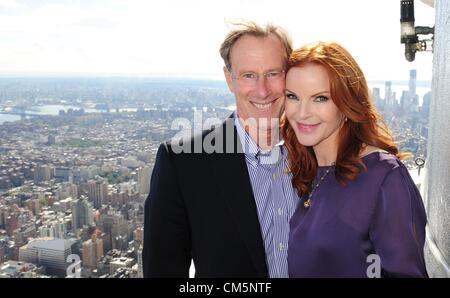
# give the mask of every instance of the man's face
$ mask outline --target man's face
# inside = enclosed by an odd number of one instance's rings
[[[248,129],[256,129],[258,133],[267,134],[272,129],[278,128],[279,122],[284,104],[284,96],[285,80],[284,73],[278,77],[271,76],[272,73],[276,73],[284,70],[285,62],[284,54],[285,52],[283,45],[277,37],[273,35],[266,37],[257,37],[246,35],[240,38],[233,46],[230,53],[231,73],[224,67],[224,72],[229,88],[234,94],[236,98],[237,112],[240,119],[244,121]],[[248,80],[254,73],[259,77],[256,81]],[[256,127],[253,121],[252,118],[256,121]],[[262,75],[267,73],[266,77]]]

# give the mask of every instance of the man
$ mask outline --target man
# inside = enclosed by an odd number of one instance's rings
[[[145,207],[145,219],[143,260],[145,277],[187,277],[192,258],[194,261],[196,277],[288,277],[287,264],[287,245],[289,230],[289,220],[294,211],[298,198],[291,184],[291,177],[287,173],[286,151],[279,142],[279,119],[283,111],[286,61],[292,50],[290,40],[281,29],[271,25],[262,28],[254,23],[245,23],[228,34],[219,51],[225,63],[224,73],[229,88],[236,98],[237,110],[223,125],[181,144],[184,150],[181,154],[177,143],[162,144],[158,151],[149,194]],[[200,153],[191,153],[196,143],[204,144],[207,139],[218,149],[212,153],[204,147]]]

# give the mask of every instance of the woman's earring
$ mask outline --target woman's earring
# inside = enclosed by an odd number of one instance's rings
[[[346,117],[344,117],[344,122],[347,122],[348,120],[348,118]]]

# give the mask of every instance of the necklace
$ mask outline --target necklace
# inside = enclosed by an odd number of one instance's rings
[[[335,164],[334,162],[331,167],[329,167],[314,186],[308,196],[308,199],[304,202],[304,206],[305,208],[309,208],[311,206],[312,202],[311,197],[312,199],[313,194],[318,188],[322,182],[334,166]]]

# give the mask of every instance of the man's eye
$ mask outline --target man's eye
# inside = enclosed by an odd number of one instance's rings
[[[281,73],[277,72],[270,72],[266,74],[266,77],[271,78],[272,77],[276,77]]]
[[[256,74],[252,73],[244,73],[242,76],[243,78],[248,79],[255,79],[257,77]]]

